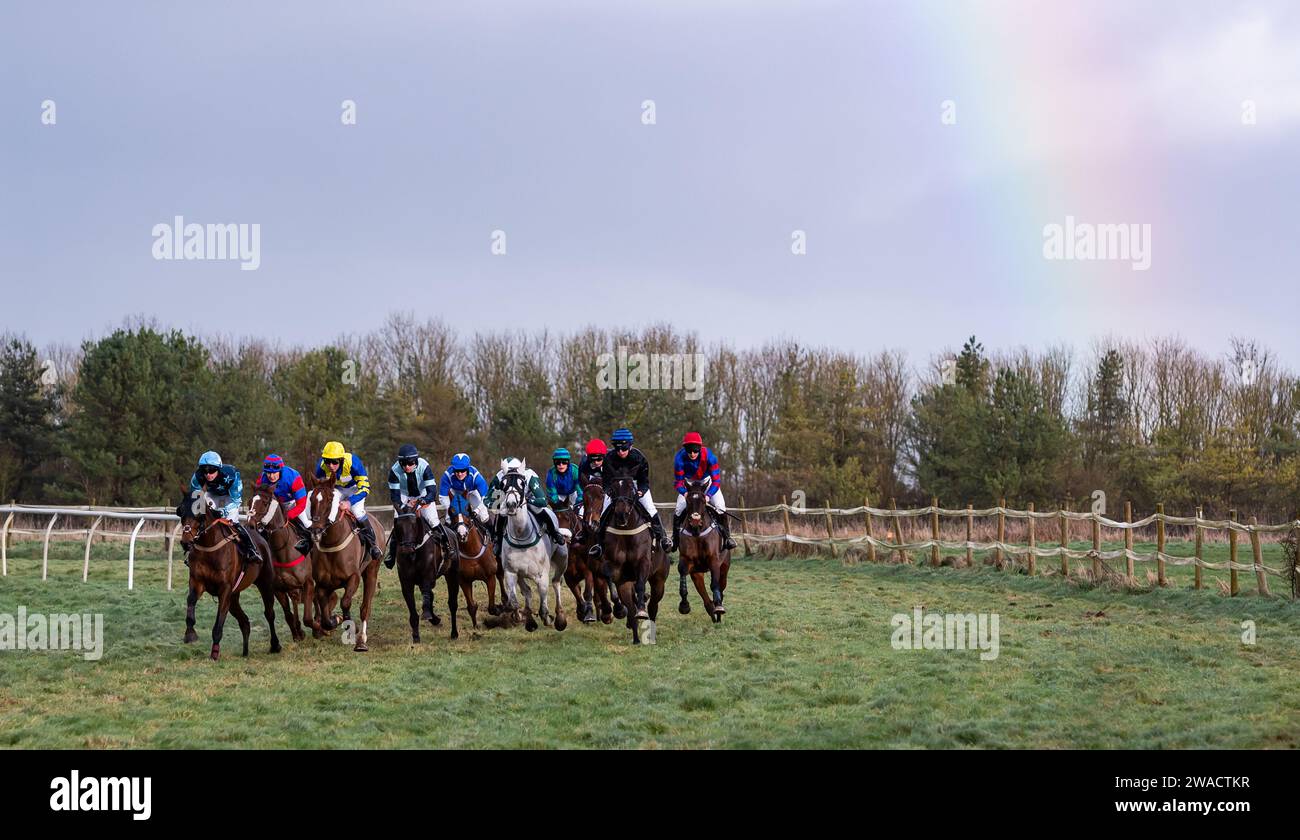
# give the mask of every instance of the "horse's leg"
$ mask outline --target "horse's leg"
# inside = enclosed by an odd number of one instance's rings
[[[319,624],[314,613],[315,588],[314,579],[309,573],[306,579],[303,590],[302,598],[303,610],[303,623],[313,628],[313,637],[321,636]]]
[[[583,622],[593,623],[597,620],[593,596],[594,583],[592,573],[589,567],[584,565],[584,588],[583,592],[584,610]]]
[[[687,559],[683,556],[678,563],[680,603],[678,608],[680,613],[684,615],[689,614],[691,609],[688,597],[687,581],[688,577],[688,564]]]
[[[421,614],[422,620],[426,620],[436,626],[440,621],[433,611],[432,603],[433,601],[433,585],[428,582],[421,583],[422,601]]]
[[[415,585],[413,580],[401,579],[399,583],[402,594],[408,608],[408,618],[411,629],[412,642],[417,643],[421,642],[419,630],[421,618],[416,608],[414,594]]]
[[[186,601],[186,631],[183,639],[184,643],[191,643],[197,640],[198,636],[195,630],[195,610],[198,599],[204,593],[204,587],[202,583],[191,583]]]
[[[368,651],[368,620],[371,613],[374,596],[378,587],[378,578],[379,562],[374,562],[368,565],[362,578],[364,585],[362,600],[359,630],[357,634],[357,641],[353,651],[362,652]]]
[[[263,603],[263,612],[268,625],[270,636],[270,653],[281,653],[281,646],[278,636],[275,619],[275,600],[273,578],[273,573],[269,559],[264,562],[262,570],[255,583]],[[267,546],[265,557],[270,557],[270,550]],[[236,603],[238,603],[238,593],[236,593]]]
[[[713,616],[714,622],[717,623],[721,621],[721,617],[726,611],[722,603],[722,599],[720,563],[720,558],[716,555],[713,556],[710,566],[710,576],[711,590],[714,607]]]
[[[247,614],[244,611],[239,600],[239,592],[232,593],[230,601],[230,613],[235,617],[242,636],[242,656],[248,657],[248,644],[251,627]]]
[[[211,659],[215,661],[219,659],[220,651],[220,643],[223,633],[224,625],[231,601],[231,593],[228,589],[216,594],[218,601],[218,608],[212,631],[212,638],[213,642],[210,654]]]
[[[472,627],[476,630],[478,629],[477,616],[478,605],[474,597],[473,588],[473,580],[469,579],[460,579],[460,587],[463,593],[472,623]],[[491,585],[489,582],[489,592],[491,592]],[[492,581],[491,576],[488,581]]]
[[[293,603],[291,603],[291,597],[289,593],[278,589],[275,593],[275,597],[281,607],[287,625],[290,629],[292,638],[296,641],[300,640],[299,637],[299,632],[296,628],[296,596],[293,597]]]
[[[523,592],[524,604],[525,628],[528,632],[532,632],[538,629],[539,625],[534,616],[534,612],[532,606],[532,600],[533,594],[529,591],[536,582],[536,578],[530,577],[520,577],[520,588]],[[538,593],[539,601],[540,603],[540,593]]]
[[[445,576],[446,587],[448,591],[448,607],[451,619],[451,631],[450,638],[455,639],[459,638],[457,617],[459,592],[459,576],[457,564],[453,564]]]
[[[648,574],[646,568],[642,567],[638,569],[635,585],[636,609],[636,619],[649,618],[646,608],[647,600],[647,586]]]
[[[504,581],[504,598],[502,606],[502,612],[510,611],[515,614],[514,617],[518,621],[519,604],[518,591],[518,581],[517,576],[513,571],[503,571]]]
[[[555,622],[554,626],[557,631],[563,631],[567,626],[567,619],[564,614],[563,608],[562,595],[563,588],[562,584],[564,567],[567,567],[567,562],[557,572],[552,574],[549,586],[553,592],[555,600]]]
[[[663,597],[667,577],[666,573],[662,575],[657,575],[650,580],[651,588],[651,597],[648,611],[650,620],[653,624],[657,619],[657,614],[659,605]]]
[[[704,605],[706,612],[711,618],[714,616],[715,606],[708,592],[705,587],[703,573],[699,572],[693,571],[691,577]]]
[[[586,621],[586,615],[584,611],[584,601],[579,592],[578,585],[581,578],[575,573],[571,576],[566,569],[564,576],[565,582],[572,593],[574,597],[578,620]]]

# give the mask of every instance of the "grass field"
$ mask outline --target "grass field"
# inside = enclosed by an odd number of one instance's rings
[[[261,612],[253,610],[251,657],[240,658],[237,626],[229,620],[220,663],[207,660],[214,601],[206,597],[199,607],[199,644],[184,646],[184,567],[178,563],[177,589],[167,593],[157,545],[142,552],[133,593],[125,589],[125,549],[96,545],[90,581],[82,584],[80,543],[54,544],[49,581],[40,581],[39,544],[24,541],[11,549],[9,576],[0,580],[0,612],[102,612],[107,640],[102,660],[90,663],[74,652],[0,651],[0,747],[472,747],[603,748],[810,747],[1295,747],[1300,745],[1300,603],[1253,595],[1253,574],[1242,573],[1242,597],[1223,598],[1208,576],[1206,591],[1191,591],[1191,569],[1171,570],[1172,586],[1157,591],[1127,592],[993,570],[874,564],[847,566],[829,558],[738,559],[732,570],[725,623],[710,625],[692,591],[692,614],[678,615],[675,574],[660,613],[657,645],[634,648],[620,623],[526,633],[522,628],[469,632],[466,614],[459,641],[448,640],[442,584],[437,603],[445,625],[423,631],[424,644],[412,645],[394,573],[383,570],[368,654],[357,654],[334,638],[293,643],[279,620],[285,652],[272,656]],[[921,605],[928,611],[999,613],[1000,657],[986,662],[974,651],[902,651],[891,648],[892,616]],[[1242,621],[1256,621],[1257,644],[1242,644]],[[1266,564],[1282,565],[1277,545],[1268,545]],[[1212,545],[1206,559],[1222,561],[1227,549]]]

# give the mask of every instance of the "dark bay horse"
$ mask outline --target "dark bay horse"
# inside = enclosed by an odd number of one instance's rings
[[[312,525],[310,529],[313,544],[311,558],[316,600],[316,623],[312,629],[330,630],[337,625],[332,614],[333,595],[341,587],[344,591],[341,601],[343,621],[351,621],[350,607],[357,587],[364,585],[360,625],[356,629],[354,650],[360,652],[368,651],[368,621],[378,582],[379,563],[372,561],[358,533],[355,518],[342,508],[343,494],[335,486],[335,479],[333,475],[313,480],[309,495],[309,508]],[[377,547],[382,551],[386,549],[387,541],[383,526],[371,517]]]
[[[422,594],[424,614],[435,626],[441,623],[432,610],[433,589],[438,577],[446,577],[451,625],[450,639],[459,638],[457,618],[458,558],[444,551],[421,514],[416,511],[408,509],[395,516],[391,538],[396,544],[396,563],[401,591],[407,605],[413,643],[421,642],[419,629],[421,617],[415,606],[414,590],[418,587]]]
[[[726,611],[723,600],[731,558],[730,551],[721,549],[722,541],[716,518],[717,514],[707,503],[707,491],[711,481],[707,477],[700,480],[686,480],[686,506],[683,513],[678,569],[680,577],[680,597],[679,612],[686,615],[691,611],[687,595],[687,575],[691,577],[709,615],[715,623],[720,623]],[[710,575],[710,591],[706,592],[703,579],[705,572]]]
[[[269,484],[256,487],[249,504],[248,525],[264,538],[270,547],[275,595],[280,604],[294,641],[306,639],[302,624],[313,627],[313,635],[324,635],[315,626],[313,615],[314,585],[310,555],[300,555],[295,548],[299,535],[286,519],[284,510]],[[303,621],[298,620],[299,602],[303,605]]]
[[[626,610],[628,628],[632,630],[634,644],[641,644],[638,619],[656,620],[658,605],[662,598],[670,564],[662,548],[653,545],[649,522],[645,516],[636,493],[636,485],[632,479],[618,479],[614,485],[611,504],[611,515],[606,527],[603,553],[599,556],[600,572],[615,588]]]
[[[176,510],[182,521],[181,543],[191,546],[189,557],[189,588],[187,600],[185,643],[193,643],[198,637],[194,629],[196,603],[204,592],[212,594],[219,604],[212,632],[211,660],[218,661],[225,620],[228,612],[236,617],[243,639],[242,656],[248,656],[249,648],[250,622],[239,601],[239,593],[255,584],[262,598],[271,636],[270,652],[279,653],[281,648],[275,626],[273,576],[269,562],[251,564],[245,570],[238,552],[236,531],[218,511],[205,503],[203,494],[187,495]],[[270,558],[269,547],[255,533],[252,537],[263,557]]]
[[[488,591],[488,613],[495,616],[501,611],[496,601],[496,587],[501,571],[497,560],[490,547],[487,534],[469,511],[463,495],[458,493],[451,497],[448,515],[448,523],[455,533],[455,543],[458,553],[459,581],[474,628],[478,629],[477,615],[478,604],[474,596],[473,585],[475,581],[483,581]]]
[[[611,624],[615,610],[611,607],[608,584],[603,575],[595,574],[592,567],[594,563],[588,555],[603,508],[605,496],[602,486],[596,482],[584,487],[582,515],[565,508],[568,513],[566,518],[559,508],[556,515],[561,517],[561,525],[569,528],[574,534],[569,555],[569,565],[565,572],[565,579],[575,599],[580,620],[586,623],[596,622],[597,618],[604,623]],[[623,608],[621,602],[615,601],[619,618],[623,617]],[[583,584],[583,590],[579,592],[579,584]]]

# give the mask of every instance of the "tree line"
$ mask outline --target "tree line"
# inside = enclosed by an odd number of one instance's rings
[[[1225,357],[1211,357],[1172,337],[1143,343],[1105,338],[1083,353],[1065,347],[990,353],[974,337],[915,366],[899,351],[866,356],[781,338],[748,350],[721,342],[707,345],[664,324],[632,330],[461,333],[442,322],[394,315],[378,330],[313,347],[286,347],[264,340],[190,335],[149,322],[133,322],[76,348],[56,347],[40,352],[25,336],[7,335],[0,344],[0,498],[43,503],[154,505],[173,502],[202,450],[215,449],[249,476],[273,450],[301,470],[311,467],[325,440],[338,439],[382,476],[401,442],[413,442],[440,468],[453,453],[466,450],[486,474],[506,455],[519,455],[544,472],[557,445],[579,454],[585,441],[628,425],[651,461],[654,493],[670,499],[672,457],[685,430],[699,431],[721,459],[728,499],[763,505],[802,490],[809,504],[926,504],[934,496],[944,504],[1085,505],[1096,489],[1107,493],[1113,515],[1124,498],[1146,512],[1159,500],[1171,511],[1223,515],[1230,507],[1274,521],[1294,515],[1300,490],[1300,382],[1266,349],[1239,339]],[[639,354],[701,354],[703,388],[598,388],[610,354],[622,347]]]

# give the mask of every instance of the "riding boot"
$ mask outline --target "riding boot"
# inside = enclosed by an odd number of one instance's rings
[[[726,513],[721,513],[717,515],[716,522],[722,537],[722,550],[730,550],[736,548],[736,544],[731,537],[728,518]]]
[[[602,512],[598,525],[592,537],[592,545],[588,552],[589,556],[600,556],[603,552],[603,544],[606,528],[614,507],[612,504]]]
[[[559,531],[558,521],[544,511],[541,513],[537,514],[537,518],[543,521],[546,529],[551,538],[554,545],[561,546],[565,544],[565,539]]]
[[[665,532],[658,511],[651,518],[651,526],[654,536],[659,540],[665,551],[669,553],[673,551],[674,544]]]
[[[501,548],[503,539],[505,524],[505,516],[498,516],[493,525],[492,538],[493,551],[496,558],[500,561],[501,553]]]
[[[294,518],[289,520],[299,537],[298,541],[295,545],[295,550],[301,555],[305,555],[309,553],[311,546],[311,539],[309,530],[298,519]]]
[[[675,551],[680,541],[680,536],[682,524],[685,514],[684,510],[682,514],[674,514],[673,521],[673,540],[672,538],[673,548],[671,550]]]
[[[396,561],[396,549],[397,541],[393,539],[390,539],[387,548],[387,554],[384,561],[385,568],[391,569],[394,568]]]
[[[379,560],[383,558],[383,552],[378,548],[376,536],[371,522],[368,517],[365,521],[357,521],[358,533],[372,560]]]
[[[238,542],[245,566],[254,562],[259,563],[263,562],[263,558],[252,541],[251,536],[244,526],[238,523],[233,523],[233,526],[238,536]]]

